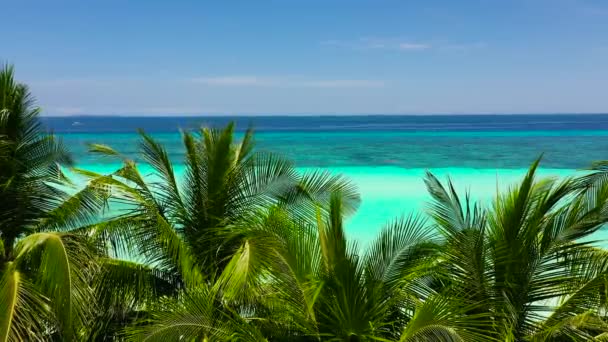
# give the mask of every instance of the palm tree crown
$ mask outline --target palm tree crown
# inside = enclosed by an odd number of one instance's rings
[[[467,196],[462,202],[450,181],[445,188],[432,174],[428,173],[426,182],[433,199],[430,213],[445,241],[441,251],[441,268],[445,278],[443,286],[457,293],[461,300],[477,305],[470,313],[485,313],[491,318],[493,338],[503,341],[591,341],[608,327],[599,310],[605,303],[605,289],[608,272],[608,254],[589,237],[604,225],[608,217],[608,189],[605,184],[590,185],[583,179],[570,178],[560,181],[553,179],[536,180],[537,160],[520,184],[497,196],[489,210],[473,204]]]
[[[34,101],[26,86],[15,81],[12,66],[6,66],[0,72],[0,294],[0,341],[43,340],[52,336],[60,336],[65,340],[75,339],[77,332],[84,324],[89,313],[92,293],[88,284],[94,263],[94,250],[82,236],[65,232],[52,231],[56,228],[67,229],[77,222],[89,219],[101,203],[93,193],[85,192],[72,195],[67,191],[68,183],[60,168],[72,164],[71,156],[58,138],[44,131],[38,119],[40,109],[34,106]]]

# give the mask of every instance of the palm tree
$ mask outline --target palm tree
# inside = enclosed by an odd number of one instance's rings
[[[96,191],[89,190],[77,193],[69,192],[69,184],[62,173],[60,165],[67,166],[72,165],[72,160],[64,145],[54,135],[45,133],[38,119],[40,109],[34,105],[34,100],[26,86],[15,81],[12,67],[7,65],[0,72],[0,341],[43,340],[55,336],[67,341],[75,339],[79,330],[85,323],[90,314],[92,293],[88,283],[95,267],[94,250],[82,236],[66,231],[71,227],[91,219],[102,203]]]
[[[445,187],[431,174],[427,173],[426,184],[434,200],[429,211],[445,241],[441,251],[442,282],[446,289],[458,289],[462,301],[480,303],[469,314],[486,314],[492,317],[492,335],[502,341],[589,341],[608,331],[608,323],[605,319],[606,289],[608,278],[608,252],[597,247],[592,235],[603,226],[608,218],[608,187],[604,184],[589,185],[590,178],[557,180],[553,179],[536,180],[537,160],[520,184],[497,196],[491,208],[485,209],[471,202],[468,195],[461,201],[450,180]]]
[[[183,179],[179,181],[166,149],[142,131],[140,146],[141,158],[153,171],[144,178],[134,161],[105,145],[91,145],[91,151],[106,157],[122,160],[122,167],[108,176],[82,170],[75,171],[89,178],[92,188],[104,187],[112,194],[109,205],[121,208],[119,214],[83,229],[113,258],[101,259],[101,276],[97,278],[95,287],[105,308],[111,303],[112,321],[127,322],[140,315],[160,297],[175,294],[175,290],[186,289],[197,292],[200,286],[212,286],[223,273],[232,255],[247,245],[246,236],[242,234],[244,224],[274,205],[279,205],[294,217],[302,219],[311,217],[320,202],[326,208],[331,190],[341,190],[345,195],[345,206],[352,210],[358,204],[359,196],[353,186],[341,177],[325,172],[316,172],[300,175],[292,163],[273,154],[253,151],[254,142],[252,129],[247,130],[238,144],[234,142],[234,124],[222,129],[202,129],[197,133],[183,133],[185,156]]]
[[[166,150],[142,132],[141,155],[154,169],[153,181],[144,181],[135,164],[107,146],[94,145],[91,150],[124,160],[122,168],[107,176],[81,171],[94,184],[110,187],[114,200],[127,208],[122,215],[88,228],[92,235],[105,242],[111,255],[143,259],[144,264],[108,258],[98,290],[116,303],[129,298],[126,312],[143,310],[148,323],[129,328],[131,338],[151,340],[173,339],[190,340],[298,340],[503,341],[588,340],[605,336],[604,306],[607,256],[590,241],[582,241],[606,223],[608,187],[583,179],[535,181],[536,162],[519,186],[499,195],[490,210],[471,203],[468,194],[463,203],[449,181],[446,188],[430,173],[425,181],[434,200],[430,212],[434,225],[412,217],[391,223],[361,257],[357,246],[346,242],[342,219],[355,209],[359,197],[349,183],[320,173],[299,177],[288,162],[271,155],[252,153],[252,134],[248,131],[240,145],[232,143],[232,125],[223,130],[201,130],[199,137],[185,133],[186,165],[184,182],[178,183]],[[123,289],[117,296],[106,284]],[[172,298],[158,299],[158,294],[172,294]],[[179,290],[163,292],[162,287]]]
[[[252,219],[239,234],[244,235],[247,242],[236,252],[213,288],[215,292],[209,292],[204,296],[182,298],[173,306],[160,308],[152,316],[151,324],[130,329],[133,338],[154,341],[179,339],[189,341],[206,338],[248,340],[295,341],[372,341],[487,341],[485,315],[468,315],[469,306],[445,293],[437,293],[432,286],[438,246],[435,234],[422,218],[412,217],[397,220],[387,225],[378,238],[361,257],[356,244],[347,242],[343,227],[344,203],[341,192],[334,192],[330,199],[328,213],[319,213],[316,224],[294,220],[289,212],[279,207]],[[249,305],[234,307],[235,301]]]

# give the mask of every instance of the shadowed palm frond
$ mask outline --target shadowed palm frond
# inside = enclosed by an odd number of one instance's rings
[[[176,341],[180,340],[187,341],[203,340],[212,341],[265,341],[255,326],[245,321],[235,313],[223,308],[217,298],[217,294],[210,289],[203,286],[180,296],[179,300],[162,303],[154,313],[148,324],[129,328],[128,333],[131,341]]]
[[[172,273],[162,271],[160,269],[126,260],[104,258],[99,261],[100,265],[100,272],[95,276],[94,283],[95,294],[100,302],[108,306],[125,305],[129,307],[137,308],[147,304],[151,304],[161,296],[170,296],[174,294],[182,288],[179,277]]]

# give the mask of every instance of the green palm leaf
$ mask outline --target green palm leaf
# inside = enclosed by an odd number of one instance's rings
[[[216,294],[212,290],[205,287],[200,287],[195,290],[183,295],[178,301],[164,303],[155,313],[149,324],[131,328],[129,330],[130,339],[134,341],[216,341],[261,341],[265,340],[253,325],[247,323],[232,312],[223,309],[217,299]]]
[[[37,233],[29,236],[20,241],[16,249],[16,264],[27,269],[31,269],[32,275],[39,283],[43,292],[53,299],[51,306],[60,325],[62,337],[66,340],[71,340],[79,328],[85,325],[91,314],[93,299],[93,294],[89,284],[96,266],[94,262],[95,258],[90,247],[84,239],[76,235],[53,233]]]
[[[52,232],[51,230],[67,231],[82,224],[88,224],[95,220],[103,204],[103,196],[97,197],[98,193],[91,188],[76,193],[61,168],[71,166],[73,161],[65,146],[60,139],[45,131],[38,117],[40,111],[26,86],[15,81],[12,67],[6,66],[0,73],[0,248],[1,289],[0,312],[0,337],[1,341],[14,340],[45,340],[54,339],[71,340],[78,339],[80,329],[85,326],[94,308],[92,291],[89,285],[96,268],[96,251],[82,235]]]
[[[0,317],[0,341],[4,342],[13,341],[43,341],[46,333],[45,322],[49,322],[52,318],[46,309],[48,305],[48,300],[40,294],[34,285],[27,279],[26,275],[20,272],[14,263],[6,263],[3,268],[0,279]]]
[[[458,303],[458,299],[439,295],[434,295],[417,307],[414,315],[401,334],[399,341],[436,341],[453,342],[476,341],[492,341],[494,340],[489,333],[488,329],[491,325],[487,315],[471,315],[466,313],[472,311],[470,305],[463,303]]]

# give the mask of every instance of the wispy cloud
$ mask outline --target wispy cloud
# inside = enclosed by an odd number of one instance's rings
[[[355,79],[310,79],[294,77],[271,77],[249,76],[226,76],[202,77],[192,78],[190,82],[211,86],[229,86],[252,87],[293,87],[316,88],[356,88],[381,87],[385,85],[384,81],[377,80]]]
[[[431,45],[427,44],[415,43],[400,43],[398,46],[399,50],[425,50],[431,48]]]
[[[267,78],[262,78],[254,76],[221,76],[217,77],[197,77],[190,80],[194,83],[198,83],[207,85],[218,86],[272,86],[276,85],[277,81],[273,79]]]
[[[178,85],[197,84],[216,87],[282,87],[305,88],[358,88],[381,87],[385,86],[385,81],[380,80],[360,79],[321,79],[298,76],[266,76],[244,75],[226,75],[222,76],[206,76],[187,78],[180,78],[162,79],[163,84],[169,83]],[[98,79],[92,78],[57,79],[53,80],[32,80],[27,82],[34,87],[47,88],[69,88],[76,87],[97,88],[101,87],[110,88],[126,84],[136,86],[146,83],[160,82],[160,80],[152,78],[104,78],[102,77]]]
[[[376,38],[364,37],[356,40],[349,41],[347,40],[329,40],[321,42],[322,45],[334,46],[359,50],[366,50],[379,49],[388,50],[411,51],[418,51],[430,49],[433,47],[430,43],[411,41],[394,38]]]
[[[587,7],[583,9],[584,13],[591,15],[598,16],[608,16],[608,7]]]
[[[594,4],[587,1],[581,1],[579,4],[578,9],[584,14],[592,16],[608,16],[608,6],[604,5]]]
[[[94,106],[72,107],[61,107],[50,106],[42,108],[44,114],[64,116],[83,115],[148,115],[152,114],[157,115],[163,114],[190,115],[195,115],[209,113],[222,112],[213,108],[201,107],[191,106],[193,107],[167,106],[120,106],[119,108],[107,106]]]
[[[124,82],[124,79],[110,79],[101,77],[99,78],[83,78],[61,79],[39,80],[34,80],[28,81],[28,85],[36,87],[59,87],[82,86],[90,86],[95,87],[114,86],[118,82]]]
[[[39,87],[114,87],[118,84],[138,84],[148,82],[157,82],[160,80],[151,76],[132,77],[99,75],[100,76],[92,76],[76,78],[39,79],[25,80],[30,86]]]
[[[469,43],[453,44],[448,44],[441,46],[441,49],[447,51],[455,51],[464,52],[474,50],[482,49],[487,47],[487,44],[483,42],[477,42],[473,43]]]
[[[353,40],[330,40],[322,41],[321,45],[331,46],[355,50],[384,50],[395,51],[412,52],[429,50],[448,51],[456,51],[463,52],[483,48],[487,46],[484,42],[462,43],[445,43],[438,42],[432,43],[428,42],[412,41],[396,38],[375,38],[366,37]]]

